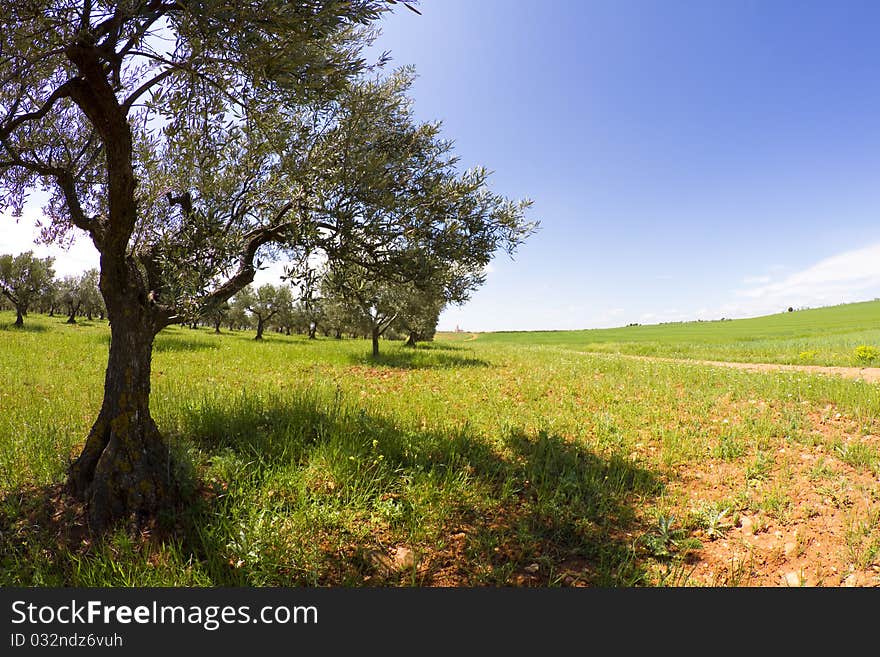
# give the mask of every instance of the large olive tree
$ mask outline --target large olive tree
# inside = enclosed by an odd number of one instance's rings
[[[353,263],[376,279],[412,280],[421,273],[419,251],[432,261],[460,261],[465,270],[477,272],[500,246],[512,250],[533,228],[522,217],[528,202],[513,203],[486,191],[484,170],[456,174],[450,144],[439,138],[439,126],[414,124],[405,94],[412,76],[406,73],[366,80],[362,51],[390,0],[206,0],[101,2],[86,0],[29,0],[0,7],[0,201],[19,212],[29,191],[42,186],[50,193],[44,239],[64,239],[75,228],[88,235],[100,254],[100,288],[110,321],[111,336],[102,407],[79,456],[69,467],[69,488],[87,503],[91,525],[98,531],[120,516],[150,516],[176,499],[169,450],[150,414],[150,368],[154,337],[165,326],[202,317],[251,283],[261,262],[283,249],[305,262],[316,253],[328,263]]]
[[[100,530],[116,517],[150,515],[173,500],[176,494],[169,476],[169,451],[149,412],[150,366],[154,336],[165,326],[183,320],[190,312],[224,301],[254,278],[256,253],[266,244],[295,237],[279,226],[292,206],[293,189],[275,188],[271,203],[254,204],[252,195],[266,180],[256,175],[284,151],[279,145],[287,125],[283,110],[275,123],[251,119],[279,107],[298,117],[304,107],[322,108],[365,66],[360,53],[370,34],[365,29],[389,7],[383,0],[260,0],[244,3],[227,0],[28,0],[0,3],[0,205],[20,214],[27,195],[38,187],[49,192],[43,238],[62,239],[74,228],[88,234],[100,255],[100,287],[112,328],[103,404],[79,457],[70,467],[69,488],[88,503],[91,526]],[[162,164],[172,169],[197,164],[196,171],[157,197],[154,176]],[[207,180],[213,165],[219,182],[209,190],[196,187]],[[252,187],[230,183],[238,175],[250,176]],[[168,157],[181,158],[177,163],[159,162]]]

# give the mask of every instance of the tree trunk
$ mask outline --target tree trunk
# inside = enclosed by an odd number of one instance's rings
[[[416,345],[416,334],[412,332],[410,332],[408,336],[406,343],[405,341],[405,346],[411,347],[415,347]]]
[[[379,355],[379,344],[380,330],[378,325],[372,328],[372,356],[376,359]]]
[[[76,324],[75,313],[71,312],[68,317],[67,321],[65,322],[68,324]]]
[[[262,318],[258,318],[257,328],[257,332],[254,340],[263,340],[264,322]]]
[[[111,311],[111,339],[102,406],[81,454],[70,466],[68,483],[73,493],[86,502],[91,529],[101,532],[115,519],[134,517],[139,522],[171,504],[177,494],[172,478],[169,450],[151,416],[149,407],[151,360],[155,330],[147,309],[132,303],[127,308]]]
[[[23,327],[23,313],[20,306],[16,306],[16,320],[14,325],[17,327]]]
[[[311,339],[316,339],[317,324],[310,324],[308,331],[308,338]]]
[[[214,331],[217,335],[221,333],[220,327],[221,329],[222,318],[214,321]]]

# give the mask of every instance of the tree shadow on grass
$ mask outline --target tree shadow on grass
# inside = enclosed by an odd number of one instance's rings
[[[106,320],[102,320],[95,318],[91,320],[82,317],[78,317],[75,322],[71,323],[64,317],[58,317],[57,322],[58,325],[76,328],[93,328],[97,326],[100,327],[109,328],[109,322]]]
[[[421,342],[411,347],[407,347],[407,349],[411,349],[416,351],[420,350],[431,351],[437,350],[448,351],[473,351],[473,350],[450,342],[434,341],[429,342]]]
[[[14,322],[0,323],[0,331],[13,331],[29,333],[42,333],[48,331],[48,328],[44,325],[31,323],[26,320],[22,326],[16,326]]]
[[[153,348],[154,353],[215,350],[220,347],[203,339],[188,338],[184,336],[170,335],[164,335],[160,334],[155,340]]]
[[[100,586],[141,585],[178,585],[188,577],[217,586],[634,586],[647,583],[646,565],[638,560],[631,537],[642,531],[633,505],[661,493],[657,476],[620,457],[601,455],[554,434],[514,430],[490,439],[464,427],[443,431],[420,429],[313,393],[275,399],[245,395],[233,399],[209,398],[184,410],[167,433],[178,454],[200,454],[196,462],[180,457],[200,473],[189,482],[193,495],[162,532],[136,535],[137,549],[102,546],[83,536],[82,511],[57,488],[16,491],[0,503],[0,525],[5,585]]]
[[[493,442],[465,428],[445,432],[413,429],[386,418],[315,398],[257,403],[242,397],[234,408],[205,407],[184,421],[185,431],[211,459],[213,496],[204,497],[187,534],[200,540],[189,548],[212,570],[211,580],[230,585],[259,584],[282,585],[551,586],[561,584],[596,586],[632,586],[644,582],[647,573],[634,557],[633,536],[639,529],[633,502],[659,494],[661,487],[655,475],[620,457],[600,455],[553,434],[512,431]],[[239,518],[232,535],[226,523],[229,518]]]
[[[450,369],[464,367],[490,367],[492,363],[476,357],[445,353],[441,351],[413,349],[400,347],[397,351],[381,352],[376,358],[369,354],[351,354],[350,359],[354,364],[373,366],[381,366],[402,369]]]
[[[83,506],[66,494],[61,484],[38,486],[24,486],[0,498],[0,586],[46,586],[59,587],[67,585],[69,563],[64,557],[82,550],[88,534]]]

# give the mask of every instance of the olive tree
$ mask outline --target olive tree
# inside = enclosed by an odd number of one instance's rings
[[[515,249],[533,227],[522,219],[528,203],[508,201],[487,191],[484,169],[457,174],[450,143],[439,138],[439,125],[414,123],[406,95],[411,73],[367,80],[362,52],[390,1],[384,0],[177,0],[136,0],[129,2],[33,0],[0,4],[0,203],[20,214],[28,193],[41,187],[49,193],[43,239],[67,240],[74,230],[89,237],[100,255],[100,289],[110,322],[111,335],[102,406],[80,454],[69,468],[69,489],[86,502],[91,526],[99,531],[119,517],[147,518],[178,499],[170,452],[149,411],[153,340],[161,328],[201,317],[251,283],[262,262],[285,250],[297,257],[317,253],[330,262],[355,263],[373,279],[411,279],[418,274],[413,251],[428,250],[432,259],[461,261],[467,270],[479,270],[498,248]]]
[[[169,475],[169,451],[149,412],[150,368],[154,337],[159,330],[226,300],[254,278],[256,253],[266,244],[295,237],[279,226],[295,203],[292,189],[279,186],[270,202],[254,203],[255,194],[266,194],[253,174],[235,189],[228,182],[272,158],[243,152],[251,137],[268,148],[289,132],[283,114],[258,126],[254,115],[281,108],[323,107],[366,65],[360,53],[369,36],[368,28],[389,6],[381,0],[256,0],[245,4],[228,0],[152,0],[118,1],[31,0],[0,3],[0,210],[9,207],[19,216],[29,192],[43,187],[49,194],[43,238],[64,240],[75,228],[89,237],[99,253],[101,291],[112,328],[102,407],[79,457],[70,465],[69,488],[87,503],[91,526],[99,531],[120,516],[149,517],[178,497]],[[153,158],[175,158],[178,170],[196,161],[199,171],[157,195]],[[210,191],[197,188],[213,166],[218,181]],[[237,148],[241,157],[228,165],[223,158]]]
[[[288,286],[274,286],[270,284],[265,284],[256,289],[249,285],[242,289],[236,296],[236,303],[246,310],[253,317],[256,327],[255,340],[262,340],[264,331],[268,323],[280,313],[292,310],[293,304],[292,294]]]
[[[53,258],[36,258],[31,250],[18,255],[6,254],[0,256],[0,292],[12,305],[16,312],[15,326],[23,327],[23,317],[27,315],[30,305],[47,293],[51,286],[54,277],[53,264]]]
[[[411,68],[402,68],[391,75],[347,88],[331,126],[321,132],[311,152],[326,163],[320,183],[304,200],[302,208],[311,218],[301,257],[286,273],[294,281],[309,281],[310,271],[321,270],[322,295],[354,307],[372,340],[373,356],[378,355],[378,340],[399,316],[403,298],[417,294],[431,296],[437,303],[462,302],[485,281],[485,267],[500,249],[512,254],[538,226],[523,217],[532,204],[528,199],[513,201],[488,190],[489,170],[479,166],[460,173],[452,142],[442,137],[440,124],[416,122],[408,92],[415,76]]]
[[[79,275],[67,275],[57,284],[59,300],[66,309],[68,324],[76,324],[76,315],[85,314],[90,321],[93,314],[103,314],[103,305],[98,288],[99,272],[95,269],[90,269]]]

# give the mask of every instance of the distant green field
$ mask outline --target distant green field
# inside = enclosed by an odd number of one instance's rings
[[[863,344],[880,349],[880,300],[789,312],[747,319],[672,323],[574,331],[495,332],[478,334],[479,343],[544,345],[576,350],[679,358],[753,362],[849,366],[880,365],[880,359],[858,358],[855,350]]]

